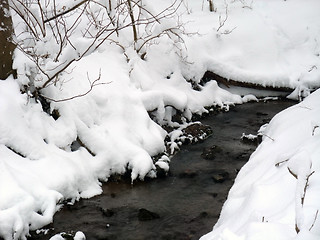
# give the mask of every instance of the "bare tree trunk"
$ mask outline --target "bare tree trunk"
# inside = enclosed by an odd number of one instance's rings
[[[15,43],[14,45],[12,41],[13,31],[12,20],[9,9],[9,5],[8,0],[0,0],[0,78],[1,80],[5,80],[10,74],[14,74],[15,72],[12,68],[13,56],[13,52],[15,48]]]
[[[133,8],[132,10],[131,0],[127,0],[128,8],[129,13],[132,24],[133,34],[134,42],[136,43],[138,39],[137,31],[136,27],[136,23],[134,17]]]
[[[209,0],[209,8],[210,12],[214,12],[215,11],[214,7],[213,0]]]

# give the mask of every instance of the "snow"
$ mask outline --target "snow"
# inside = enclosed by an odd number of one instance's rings
[[[320,136],[312,131],[320,122],[320,91],[317,90],[302,102],[277,114],[263,131],[263,141],[251,156],[248,162],[239,173],[224,205],[218,222],[214,227],[213,231],[202,237],[201,240],[226,239],[235,239],[239,238],[250,239],[318,239],[320,235],[319,220],[316,216],[320,206],[319,171],[320,147]],[[237,237],[229,238],[229,234],[225,236],[226,231]],[[300,231],[296,234],[296,226]]]
[[[73,239],[76,240],[86,240],[86,238],[83,232],[79,231],[77,231],[74,236]],[[64,233],[59,233],[61,234],[57,234],[51,237],[49,240],[63,240],[66,239],[62,236],[64,236]],[[68,237],[70,238],[69,234]]]
[[[214,1],[216,12],[209,12],[207,1],[185,0],[175,15],[161,19],[161,24],[141,25],[138,32],[145,38],[152,37],[161,30],[183,23],[183,27],[174,30],[181,36],[165,35],[144,45],[141,51],[146,53],[143,61],[135,48],[144,41],[133,44],[131,28],[124,29],[117,34],[111,34],[109,41],[102,41],[104,35],[96,42],[86,38],[79,29],[88,26],[88,19],[83,19],[74,26],[72,35],[59,56],[57,52],[60,46],[55,40],[52,32],[33,42],[16,14],[12,13],[17,39],[25,47],[44,57],[38,62],[46,74],[36,72],[36,64],[19,50],[15,51],[14,65],[17,69],[18,79],[9,78],[0,82],[0,235],[4,239],[25,239],[29,231],[38,229],[50,223],[64,200],[68,199],[72,203],[82,198],[88,198],[102,193],[101,184],[113,174],[122,174],[127,170],[131,171],[132,181],[156,176],[156,166],[168,172],[170,160],[164,152],[166,147],[164,141],[168,133],[160,126],[165,124],[179,128],[169,134],[172,152],[179,148],[179,143],[174,142],[182,135],[182,128],[171,119],[177,111],[181,111],[186,126],[193,115],[207,113],[206,107],[215,105],[227,109],[229,105],[256,101],[260,92],[219,86],[215,80],[201,85],[200,81],[205,71],[212,71],[228,79],[274,87],[284,87],[292,89],[291,98],[304,100],[299,104],[280,113],[271,122],[260,129],[259,133],[264,140],[240,172],[224,206],[218,224],[202,239],[318,239],[320,235],[318,211],[319,207],[319,157],[320,91],[309,94],[320,85],[320,19],[319,14],[320,2],[316,0],[266,1]],[[66,60],[73,62],[67,70],[59,74],[55,84],[49,84],[40,92],[51,101],[49,112],[43,111],[44,106],[32,96],[33,88],[43,86],[49,76],[53,76]],[[171,0],[150,0],[145,6],[154,14],[170,5]],[[37,8],[31,8],[35,15],[31,20],[41,31],[45,30],[35,22],[41,21]],[[58,11],[69,9],[79,0],[57,7]],[[71,22],[79,16],[79,11],[66,17]],[[261,96],[273,97],[280,94],[264,91]],[[95,13],[101,8],[90,5],[90,12]],[[85,239],[83,233],[78,232],[75,239]],[[60,113],[56,120],[50,115],[55,111]],[[151,157],[163,154],[156,163]],[[90,24],[90,31],[97,32],[94,27]],[[52,239],[62,239],[61,234]],[[110,10],[110,17],[117,13]],[[102,46],[94,51],[99,42]]]

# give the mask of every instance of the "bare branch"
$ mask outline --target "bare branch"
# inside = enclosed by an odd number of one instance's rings
[[[261,134],[261,135],[266,137],[273,141],[275,141],[275,139],[265,134]]]
[[[220,29],[224,26],[227,21],[228,17],[228,5],[226,2],[225,15],[224,19],[223,20],[220,14],[219,17],[219,26],[217,30],[215,31],[219,32]]]
[[[294,176],[297,180],[298,178],[297,174],[295,174],[288,166],[288,170],[292,176]]]
[[[312,132],[312,136],[314,136],[315,132],[316,129],[320,127],[317,125],[315,127],[314,125]]]
[[[153,33],[153,30],[162,23],[162,20],[169,19],[176,16],[177,10],[183,2],[183,0],[174,0],[169,6],[155,14],[143,4],[141,0],[118,0],[116,6],[112,6],[112,0],[102,3],[96,0],[81,0],[73,6],[59,13],[56,7],[56,0],[53,0],[53,8],[50,13],[50,17],[46,10],[51,5],[50,1],[41,2],[40,0],[36,0],[30,4],[36,4],[40,16],[36,16],[25,4],[21,9],[20,5],[25,1],[21,0],[15,0],[13,7],[24,22],[30,32],[34,46],[30,46],[24,45],[26,38],[19,42],[18,48],[30,59],[34,62],[37,69],[37,78],[43,82],[40,89],[56,83],[61,80],[57,77],[68,68],[73,63],[83,58],[86,54],[99,48],[106,40],[110,40],[116,33],[118,37],[120,31],[128,27],[132,28],[134,47],[138,54],[146,46],[153,44],[156,39],[166,35],[176,44],[184,41],[180,35],[184,31],[181,31],[182,25],[173,26],[161,31],[160,33]],[[52,43],[51,39],[55,41],[55,47],[57,50],[52,53],[50,51],[38,53],[36,47],[38,42],[46,44],[48,42]],[[79,48],[72,35],[79,32],[84,37],[89,40],[87,46]],[[64,53],[73,49],[75,55],[68,55],[72,58],[62,60],[61,57],[66,56]],[[84,28],[81,24],[84,20],[87,24]],[[47,68],[49,62],[54,67]],[[121,46],[116,39],[112,41]],[[42,32],[42,37],[38,34],[40,29]],[[91,4],[96,4],[92,9]],[[43,38],[47,34],[48,38]]]
[[[305,204],[304,203],[304,201],[306,193],[307,188],[309,185],[309,178],[313,175],[315,171],[313,171],[307,176],[306,181],[306,183],[305,183],[303,196],[301,198],[301,205]]]
[[[64,15],[73,11],[78,8],[85,3],[91,1],[89,0],[84,0],[80,2],[67,10],[61,13],[55,15],[50,18],[49,18],[45,20],[44,19],[44,23],[47,23],[51,21]]]
[[[283,163],[289,161],[289,159],[288,159],[281,161],[275,164],[276,167],[278,167]]]
[[[42,95],[41,96],[46,99],[53,102],[62,102],[72,100],[76,98],[79,98],[84,96],[91,92],[95,86],[108,84],[112,83],[110,82],[104,83],[106,82],[100,83],[96,83],[100,80],[101,76],[101,69],[100,69],[98,78],[91,82],[88,74],[87,72],[87,77],[90,84],[90,86],[89,90],[84,93],[70,97],[62,99],[55,99]]]
[[[310,228],[309,229],[310,232],[311,230],[314,226],[315,223],[317,219],[319,210],[317,210],[315,215],[314,220]]]

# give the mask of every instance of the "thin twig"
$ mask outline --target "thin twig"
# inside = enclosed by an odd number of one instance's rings
[[[276,167],[278,167],[283,163],[289,161],[289,159],[288,159],[281,161],[275,164]]]
[[[320,127],[317,125],[315,127],[314,125],[312,132],[312,136],[314,136],[315,132],[316,129]]]
[[[99,77],[91,83],[90,78],[89,80],[88,72],[87,75],[90,85],[90,89],[84,93],[70,97],[61,99],[55,99],[42,95],[41,96],[46,99],[53,102],[62,102],[72,100],[76,98],[79,98],[84,96],[91,92],[95,86],[109,84],[112,82],[102,83],[97,83],[97,81],[99,81],[101,77],[101,68],[99,72]]]
[[[316,172],[314,171],[312,172],[307,176],[306,183],[305,183],[303,196],[301,198],[301,203],[303,206],[304,202],[304,201],[306,193],[307,188],[309,185],[309,178]]]
[[[55,15],[56,16],[52,16],[52,17],[45,20],[44,19],[44,23],[50,22],[51,21],[68,13],[72,11],[73,11],[79,7],[83,4],[91,0],[84,0],[80,2],[72,7],[65,11]]]
[[[315,223],[318,216],[319,209],[318,211],[317,209],[314,220],[310,228],[309,229],[310,232],[313,227]]]
[[[225,13],[225,17],[222,21],[221,15],[219,15],[219,26],[217,30],[215,31],[219,32],[219,31],[225,24],[228,19],[228,4],[226,3],[225,2],[226,6]]]
[[[265,134],[261,134],[264,136],[268,138],[273,141],[274,141],[276,140],[271,137]]]

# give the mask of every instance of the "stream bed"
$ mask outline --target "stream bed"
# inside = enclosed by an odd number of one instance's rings
[[[239,105],[230,108],[228,112],[211,115],[201,120],[203,124],[211,126],[213,135],[201,143],[183,146],[179,152],[171,158],[170,171],[166,177],[134,183],[119,181],[108,182],[103,185],[103,194],[89,199],[82,199],[73,205],[65,205],[60,211],[55,214],[53,223],[46,227],[50,232],[46,235],[33,233],[29,239],[47,240],[56,233],[82,231],[86,236],[87,240],[143,240],[147,239],[160,240],[189,240],[198,239],[203,235],[209,232],[217,221],[224,202],[239,170],[248,160],[251,154],[257,148],[257,143],[249,143],[241,140],[242,134],[256,134],[260,126],[270,121],[275,114],[296,103],[289,100],[258,102]]]

